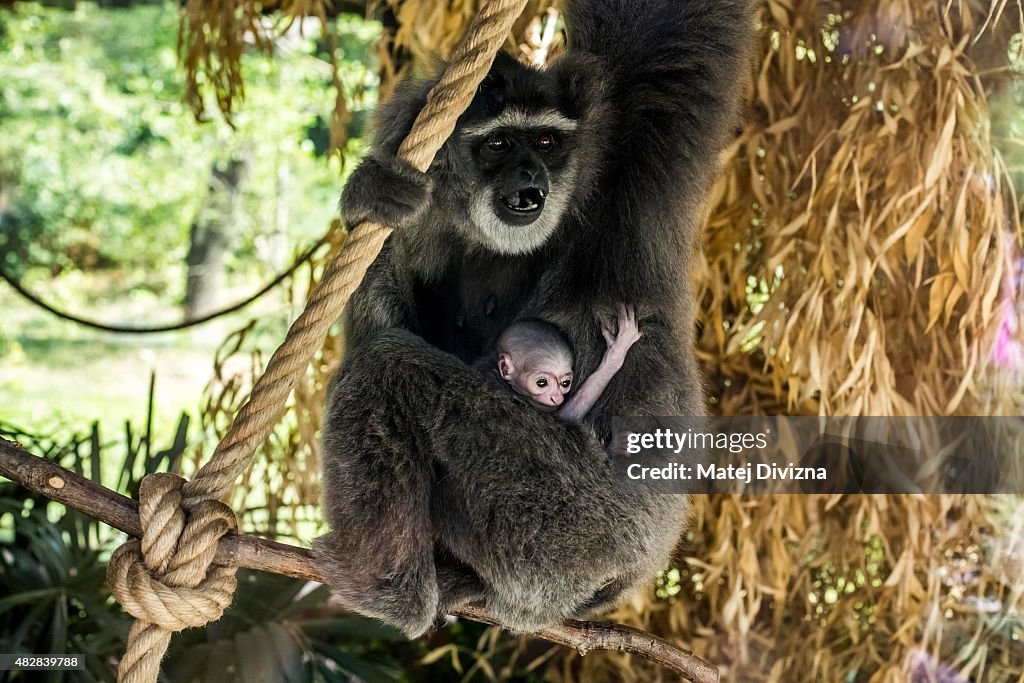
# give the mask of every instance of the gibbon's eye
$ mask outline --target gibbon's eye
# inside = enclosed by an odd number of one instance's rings
[[[545,378],[540,378],[536,380],[536,386],[540,388],[546,388],[548,385],[548,380]]]
[[[567,389],[571,386],[572,380],[570,379],[566,379],[561,382],[561,387]]]
[[[486,139],[485,144],[490,151],[499,153],[507,151],[511,145],[509,141],[504,135],[492,135]]]
[[[536,144],[538,149],[545,152],[553,149],[555,142],[554,137],[550,134],[542,134],[537,140]]]

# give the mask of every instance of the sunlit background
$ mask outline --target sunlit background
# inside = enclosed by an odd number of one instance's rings
[[[345,234],[336,222],[339,188],[365,148],[375,102],[405,73],[428,71],[452,50],[481,1],[383,0],[376,2],[69,1],[0,3],[0,270],[9,283],[0,282],[0,435],[130,495],[147,471],[191,472],[208,457]],[[759,62],[751,72],[743,130],[724,156],[724,173],[711,198],[704,254],[693,275],[702,309],[699,346],[713,411],[725,414],[1006,415],[1024,414],[1024,255],[1019,197],[1024,189],[1024,24],[1017,0],[765,1],[760,8]],[[716,663],[726,681],[1024,681],[1024,517],[1019,496],[737,496],[698,497],[684,548],[655,584],[611,618],[652,631]],[[243,575],[234,605],[217,625],[176,635],[164,669],[169,680],[410,681],[658,681],[674,679],[647,663],[616,653],[579,653],[463,620],[418,642],[332,608],[324,588],[261,573]],[[88,680],[110,680],[130,623],[104,586],[104,563],[124,535],[6,483],[0,485],[0,652],[84,653]],[[318,435],[326,383],[342,352],[334,329],[231,502],[246,531],[304,545],[318,534]],[[562,21],[548,0],[531,0],[509,44],[525,61],[540,63],[563,48]],[[172,332],[136,334],[101,329],[172,325],[211,314],[213,321]],[[285,278],[238,311],[218,313],[257,294],[284,273]]]

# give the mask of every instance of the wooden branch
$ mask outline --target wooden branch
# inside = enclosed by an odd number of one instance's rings
[[[24,487],[107,524],[137,538],[142,535],[137,502],[42,458],[26,452],[16,443],[0,439],[0,476],[6,477]],[[630,627],[612,623],[569,620],[561,625],[529,634],[585,653],[591,650],[617,650],[638,655],[664,667],[695,683],[718,683],[719,677],[717,669],[699,657],[649,633]],[[221,539],[214,563],[249,568],[327,584],[325,576],[316,568],[309,550],[249,535],[231,533]],[[502,626],[495,616],[482,607],[470,605],[455,611],[452,615],[491,625]]]

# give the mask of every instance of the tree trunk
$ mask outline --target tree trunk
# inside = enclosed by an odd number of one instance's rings
[[[238,231],[243,220],[242,193],[248,169],[248,161],[241,155],[226,162],[216,163],[211,171],[207,195],[196,219],[190,227],[190,246],[186,257],[187,275],[184,309],[185,319],[192,319],[214,310],[224,282],[225,270],[224,259],[231,233]]]

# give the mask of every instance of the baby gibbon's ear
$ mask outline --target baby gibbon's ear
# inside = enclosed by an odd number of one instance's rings
[[[507,381],[510,381],[515,371],[515,370],[512,358],[508,353],[500,353],[498,357],[498,364],[499,372],[502,378]]]

